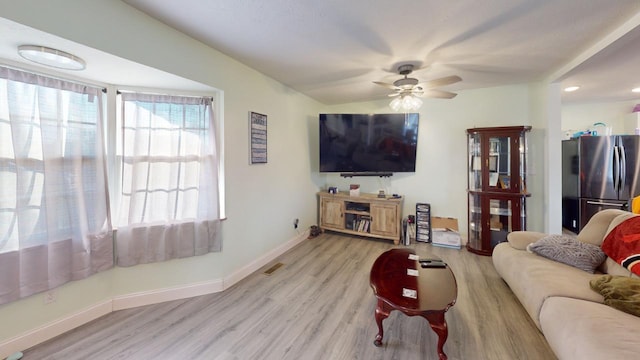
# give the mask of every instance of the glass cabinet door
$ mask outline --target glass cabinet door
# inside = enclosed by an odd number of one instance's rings
[[[511,156],[512,136],[490,136],[488,139],[488,158],[489,188],[486,190],[511,191]]]
[[[519,148],[518,150],[519,156],[519,176],[521,184],[520,189],[519,187],[519,192],[527,194],[526,180],[527,168],[528,147],[527,138],[524,133],[521,133],[518,144]]]
[[[468,216],[469,218],[468,227],[469,225],[468,234],[468,242],[469,246],[475,249],[482,249],[482,226],[483,228],[481,205],[481,196],[477,193],[470,193],[468,201],[469,201],[468,206],[469,212]]]
[[[482,189],[482,165],[483,163],[481,147],[481,138],[480,134],[471,134],[468,139],[469,143],[468,142],[469,157],[468,155],[469,162],[468,166],[469,172],[469,177],[468,184],[469,190],[478,190]]]
[[[489,208],[490,218],[489,226],[491,234],[490,243],[491,248],[495,247],[498,243],[505,242],[508,234],[513,231],[512,210],[513,206],[512,199],[489,199]],[[520,199],[515,200],[519,201]]]
[[[521,195],[502,193],[470,192],[468,200],[469,217],[468,230],[468,241],[467,248],[473,252],[484,255],[490,255],[496,245],[502,242],[506,242],[508,233],[515,231],[525,230],[525,196]]]
[[[492,134],[484,134],[480,132],[468,134],[468,172],[469,176],[467,188],[471,191],[488,191],[517,193],[526,192],[525,182],[527,149],[525,133],[518,131],[498,131]]]

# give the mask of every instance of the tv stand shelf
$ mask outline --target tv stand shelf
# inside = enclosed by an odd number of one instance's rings
[[[358,196],[352,196],[347,192],[341,192],[334,194],[323,192],[318,192],[319,199],[320,227],[324,230],[334,231],[354,235],[393,240],[396,245],[400,242],[402,217],[401,213],[403,198],[386,197],[380,198],[375,194],[362,194]]]

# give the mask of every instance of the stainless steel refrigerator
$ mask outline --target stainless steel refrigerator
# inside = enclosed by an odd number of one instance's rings
[[[578,233],[594,214],[604,209],[614,208],[628,210],[632,198],[640,194],[640,136],[630,135],[618,136],[587,136],[563,141],[562,148],[563,183],[562,187],[563,227]]]

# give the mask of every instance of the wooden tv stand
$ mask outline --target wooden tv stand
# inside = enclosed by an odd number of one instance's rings
[[[362,194],[358,196],[350,196],[348,192],[340,192],[336,194],[331,194],[327,192],[318,192],[319,202],[320,225],[321,229],[345,233],[354,235],[393,240],[396,245],[400,242],[402,220],[401,216],[403,197],[396,198],[390,197],[378,198],[377,194]]]

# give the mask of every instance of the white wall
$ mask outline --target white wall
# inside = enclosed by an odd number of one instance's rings
[[[529,209],[544,222],[543,232],[558,234],[562,232],[561,177],[562,179],[561,146],[562,133],[561,128],[561,88],[559,83],[548,84],[539,82],[536,86],[536,99],[533,108],[537,113],[535,122],[541,130],[533,134],[542,138],[537,139],[535,135],[533,140],[542,148],[536,150],[533,154],[539,154],[541,161],[535,161],[537,184],[543,186],[544,191],[539,191],[544,195],[538,209]]]
[[[630,114],[636,104],[640,103],[640,100],[617,102],[562,104],[562,132],[572,134],[578,131],[583,131],[593,127],[593,123],[602,122],[612,127],[612,134],[624,134],[625,130],[624,121]]]

